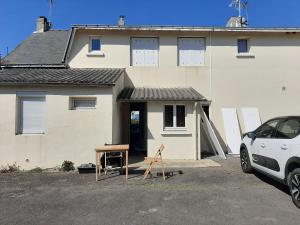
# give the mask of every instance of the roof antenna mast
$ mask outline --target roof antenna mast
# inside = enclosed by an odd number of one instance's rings
[[[49,9],[49,21],[52,22],[52,12],[54,1],[55,0],[46,0],[48,1]]]
[[[238,16],[240,19],[242,27],[243,26],[247,26],[248,24],[248,7],[249,5],[248,0],[231,0],[231,5],[230,3],[229,7],[234,7],[238,12]],[[245,17],[243,17],[243,8],[245,11]]]

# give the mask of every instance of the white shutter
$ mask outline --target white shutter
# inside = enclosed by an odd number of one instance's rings
[[[131,48],[132,66],[158,66],[158,39],[156,38],[132,38],[131,44]]]
[[[205,47],[204,38],[179,38],[178,45],[179,62],[179,66],[196,66],[203,65],[204,63],[204,53]]]
[[[45,97],[20,97],[20,132],[23,133],[44,133],[45,108]]]

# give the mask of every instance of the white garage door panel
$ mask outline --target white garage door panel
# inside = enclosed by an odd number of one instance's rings
[[[261,124],[261,121],[259,112],[257,108],[241,108],[241,110],[243,117],[245,129],[245,132],[249,132],[253,131],[258,128]]]
[[[228,153],[231,154],[239,154],[239,152],[241,141],[241,136],[239,124],[237,115],[236,108],[222,108],[222,110],[224,125],[226,140],[228,148]]]

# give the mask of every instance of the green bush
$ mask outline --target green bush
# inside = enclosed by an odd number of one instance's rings
[[[75,170],[74,163],[70,161],[67,161],[67,160],[63,162],[61,168],[62,171],[66,172],[73,171]]]
[[[39,167],[36,167],[32,169],[31,168],[30,172],[39,173],[40,173],[44,170],[43,169]]]
[[[16,163],[15,163],[11,165],[8,164],[7,166],[2,166],[0,169],[0,173],[6,173],[19,172],[20,170]]]

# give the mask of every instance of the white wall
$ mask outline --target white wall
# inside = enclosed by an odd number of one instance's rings
[[[158,87],[192,87],[208,99],[212,101],[210,117],[223,139],[225,138],[221,108],[226,107],[258,107],[263,121],[275,116],[283,115],[300,114],[300,106],[297,102],[299,93],[298,89],[300,65],[299,61],[300,51],[300,34],[252,32],[188,32],[184,31],[180,32],[136,31],[108,31],[84,30],[77,33],[70,56],[69,61],[71,67],[82,68],[125,67],[129,78],[126,82],[126,85]],[[130,66],[130,37],[143,36],[159,37],[160,48],[159,53],[159,67],[150,67],[143,68]],[[177,67],[177,37],[206,37],[205,65],[198,67]],[[86,56],[88,49],[88,36],[96,34],[103,37],[103,45],[104,57],[90,57]],[[250,38],[250,51],[254,58],[237,58],[237,38]],[[282,91],[282,87],[286,87],[286,91]],[[242,132],[244,129],[243,124],[241,124]]]
[[[149,157],[153,157],[161,144],[165,144],[165,149],[163,153],[163,158],[168,159],[196,159],[197,154],[196,129],[196,110],[193,102],[175,102],[178,104],[186,104],[186,125],[187,129],[185,132],[169,131],[164,131],[163,125],[164,107],[165,104],[174,104],[174,102],[148,102],[147,105],[148,112],[147,116],[148,124],[148,151],[147,153]]]
[[[0,154],[0,165],[11,164],[15,162],[23,169],[28,169],[39,166],[44,168],[58,166],[65,160],[72,160],[77,167],[82,163],[94,163],[95,159],[94,150],[96,146],[104,145],[104,143],[112,143],[112,88],[44,88],[38,87],[29,88],[1,87],[0,90]],[[16,120],[17,116],[16,109],[16,101],[17,103],[16,91],[44,91],[46,94],[46,127],[45,134],[39,135],[16,135]],[[93,96],[97,98],[97,104],[96,109],[69,110],[69,96]],[[29,164],[24,160],[29,159]]]

